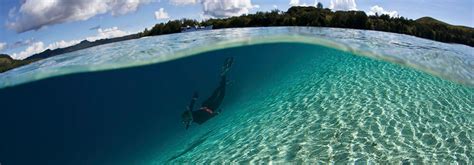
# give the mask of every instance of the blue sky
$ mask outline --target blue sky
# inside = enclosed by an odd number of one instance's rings
[[[315,0],[73,0],[0,0],[0,53],[11,54],[14,58],[21,59],[42,51],[48,48],[52,49],[77,43],[84,39],[93,40],[104,38],[115,37],[138,32],[157,23],[175,19],[185,18],[198,19],[217,17],[225,17],[260,11],[269,11],[276,8],[285,11],[292,5],[315,5]],[[474,27],[474,13],[473,8],[474,4],[473,0],[317,0],[327,7],[337,10],[362,10],[372,14],[376,12],[402,16],[415,19],[425,16],[430,16],[451,24]]]

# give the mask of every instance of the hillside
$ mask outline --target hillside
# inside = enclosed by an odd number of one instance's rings
[[[0,54],[0,73],[4,72],[11,69],[25,65],[37,60],[32,59],[28,60],[16,60],[12,59],[9,55],[4,54]]]
[[[36,54],[33,55],[27,58],[26,59],[26,60],[37,59],[42,59],[58,55],[75,51],[92,47],[105,44],[122,41],[139,38],[140,37],[136,34],[131,34],[133,35],[122,36],[124,37],[118,37],[114,38],[97,40],[92,42],[85,40],[82,41],[78,44],[71,46],[63,48],[60,48],[52,50],[48,49],[40,53]]]
[[[63,54],[88,48],[100,45],[116,42],[139,38],[140,36],[137,34],[132,34],[126,36],[107,39],[103,39],[94,41],[92,42],[85,40],[84,40],[78,44],[71,46],[63,48],[60,48],[52,50],[48,49],[40,53],[35,54],[23,60],[17,60],[13,59],[8,55],[4,54],[0,54],[0,73],[7,71],[11,69],[25,65],[30,63],[36,61],[54,56]]]
[[[417,36],[444,42],[466,44],[464,45],[474,46],[474,28],[462,26],[451,25],[447,23],[440,21],[430,17],[423,17],[416,20],[417,28],[421,29],[420,31],[425,32],[421,34],[417,34]]]
[[[445,25],[449,25],[449,24],[435,19],[431,17],[424,17],[414,20],[419,23],[426,24],[438,24]]]

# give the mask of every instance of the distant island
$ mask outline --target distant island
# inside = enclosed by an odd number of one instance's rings
[[[405,34],[438,41],[442,42],[462,44],[470,46],[474,46],[474,28],[462,26],[456,26],[448,24],[430,17],[425,17],[414,20],[401,17],[391,17],[385,14],[379,15],[378,14],[369,16],[364,11],[335,11],[325,8],[320,3],[315,7],[303,7],[299,6],[290,8],[285,12],[275,10],[268,12],[258,12],[254,14],[248,14],[240,16],[218,19],[212,19],[201,21],[187,19],[175,20],[157,24],[151,29],[146,29],[142,32],[126,36],[99,40],[92,42],[85,40],[73,46],[51,50],[47,50],[31,56],[23,60],[15,60],[7,55],[0,55],[0,73],[36,61],[50,57],[95,46],[116,42],[150,36],[177,33],[181,32],[183,27],[194,26],[211,26],[215,29],[243,27],[259,27],[282,26],[302,26],[325,27],[351,28],[356,29],[372,30]]]

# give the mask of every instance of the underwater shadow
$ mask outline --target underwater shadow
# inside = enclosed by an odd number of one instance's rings
[[[208,132],[199,137],[198,140],[195,141],[190,144],[186,149],[167,160],[167,162],[170,162],[174,160],[191,151],[195,148],[197,147],[207,140],[207,138],[211,135],[209,134],[215,130],[212,130]]]

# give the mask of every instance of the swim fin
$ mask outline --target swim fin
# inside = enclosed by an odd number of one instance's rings
[[[221,76],[225,76],[225,75],[230,69],[232,65],[234,60],[233,57],[230,57],[226,58],[225,62],[222,68],[221,75]]]

